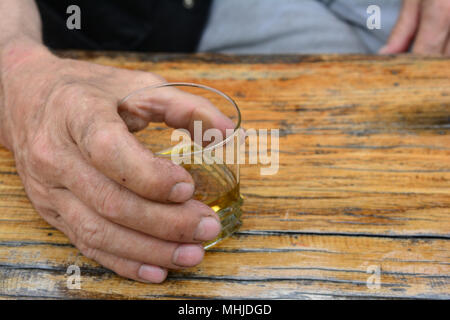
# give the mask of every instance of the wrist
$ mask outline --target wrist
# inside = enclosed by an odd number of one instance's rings
[[[17,90],[10,90],[10,87],[16,87],[13,83],[20,82],[24,83],[29,81],[33,73],[32,67],[40,64],[34,61],[45,62],[54,57],[46,47],[39,43],[30,39],[14,39],[0,46],[0,144],[12,151],[13,140],[11,136],[12,130],[14,126],[11,122],[11,112],[14,112],[13,108],[15,108],[14,103],[7,103]]]
[[[9,41],[0,47],[0,67],[1,79],[3,79],[7,73],[12,72],[22,64],[30,60],[35,59],[44,59],[54,57],[52,53],[41,43],[40,43],[28,38],[22,38]]]

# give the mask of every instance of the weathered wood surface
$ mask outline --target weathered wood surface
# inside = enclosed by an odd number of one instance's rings
[[[170,80],[202,83],[220,89],[234,97],[241,107],[245,128],[280,128],[280,169],[277,175],[260,177],[258,166],[244,165],[241,170],[242,193],[245,197],[243,227],[237,235],[213,248],[199,266],[180,272],[173,272],[163,285],[140,284],[118,277],[81,255],[68,241],[66,237],[43,221],[29,203],[16,172],[12,155],[0,148],[0,298],[264,298],[450,298],[450,60],[437,58],[343,56],[230,57],[218,55],[175,56],[68,52],[63,55],[114,66],[156,72]],[[72,264],[81,266],[82,290],[67,289],[67,267]],[[379,289],[367,285],[368,270],[381,270]]]

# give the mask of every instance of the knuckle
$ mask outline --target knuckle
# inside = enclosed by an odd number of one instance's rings
[[[94,141],[96,145],[101,147],[103,143],[114,142],[110,139],[115,137],[110,129],[118,129],[119,125],[126,126],[117,119],[112,120],[108,123],[98,121],[98,119],[111,119],[111,114],[115,109],[114,100],[107,95],[99,88],[91,86],[77,80],[65,79],[56,90],[57,92],[53,97],[53,102],[66,108],[66,122],[72,134],[76,139],[83,143],[92,142],[92,137],[95,137]]]
[[[104,161],[116,157],[119,151],[117,143],[121,137],[120,136],[125,130],[128,131],[125,127],[125,123],[114,122],[105,124],[100,127],[100,125],[94,121],[90,121],[86,126],[82,135],[82,145],[83,143],[93,159],[99,161]]]
[[[78,236],[82,244],[88,247],[93,249],[97,249],[103,247],[104,242],[105,238],[105,230],[97,223],[91,220],[87,220],[80,224],[78,228]]]
[[[77,247],[83,255],[90,259],[94,260],[96,259],[97,251],[97,250],[86,245],[82,243],[81,243],[77,245]]]
[[[100,185],[98,189],[98,193],[96,204],[96,209],[99,214],[112,220],[116,221],[120,219],[122,210],[126,204],[126,200],[123,194],[125,191],[125,187],[117,186],[112,183],[105,183]]]
[[[86,86],[81,83],[78,79],[74,79],[62,76],[58,85],[53,89],[52,93],[51,98],[54,104],[72,109],[75,109],[82,114],[88,110],[89,103],[87,103],[89,98],[92,94],[91,90]]]
[[[40,183],[39,183],[33,179],[27,179],[24,183],[24,188],[26,192],[26,193],[32,202],[35,207],[38,206],[50,206],[52,203],[52,199],[50,195],[51,191],[48,187]]]
[[[115,125],[113,125],[109,124],[108,126],[101,128],[97,125],[94,124],[89,126],[90,135],[92,140],[93,145],[101,148],[105,146],[109,146],[114,143],[117,137],[117,130]]]
[[[30,165],[34,168],[40,170],[50,168],[55,168],[55,154],[52,150],[51,143],[42,135],[38,135],[32,142],[29,148],[30,156],[29,161],[30,159]]]
[[[58,89],[58,93],[59,93],[58,97],[60,97],[66,100],[72,98],[77,99],[81,97],[84,97],[87,92],[87,88],[86,88],[78,83],[78,81],[74,81],[70,79],[63,79],[62,83]]]

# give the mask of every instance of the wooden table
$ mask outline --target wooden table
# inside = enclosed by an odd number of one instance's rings
[[[0,148],[0,298],[233,298],[450,298],[450,60],[442,58],[352,56],[255,56],[238,58],[218,55],[147,55],[67,52],[62,55],[114,66],[156,72],[170,80],[202,83],[220,89],[234,97],[240,106],[246,128],[280,128],[280,168],[277,175],[260,177],[259,166],[244,165],[241,170],[242,193],[245,197],[243,227],[239,233],[209,251],[200,265],[182,272],[172,272],[163,285],[141,284],[121,278],[81,255],[60,232],[51,227],[38,216],[25,195],[10,152]],[[67,289],[67,267],[73,264],[81,267],[81,290]]]

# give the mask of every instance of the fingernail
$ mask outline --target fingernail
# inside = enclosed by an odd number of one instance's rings
[[[203,218],[202,218],[195,232],[194,236],[194,240],[201,241],[211,240],[215,238],[219,233],[221,229],[221,225],[215,218],[211,217],[205,217]]]
[[[139,278],[147,282],[156,283],[160,283],[164,281],[167,275],[167,271],[159,267],[155,266],[147,265],[143,264],[139,269],[138,274]]]
[[[168,200],[174,202],[183,202],[188,200],[192,197],[195,188],[193,184],[189,183],[181,182],[179,183],[178,183],[174,186],[173,187],[169,195]]]
[[[194,266],[201,262],[203,258],[204,253],[204,249],[200,245],[188,244],[180,244],[175,251],[172,260],[173,264],[183,267],[189,267]]]

